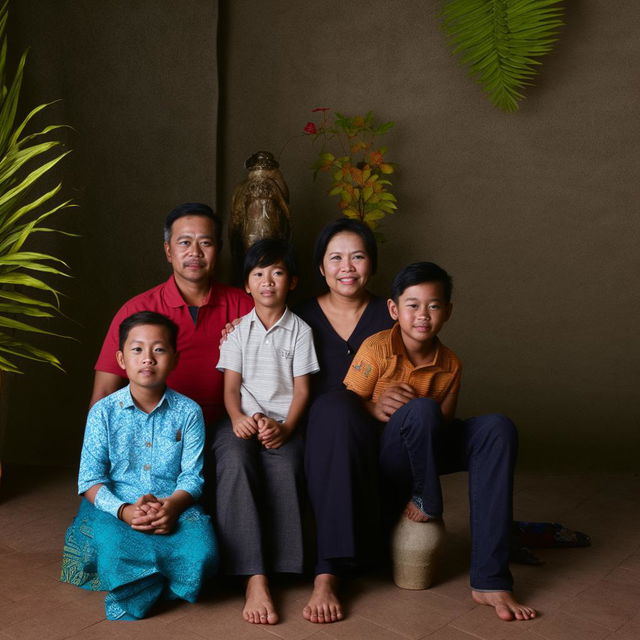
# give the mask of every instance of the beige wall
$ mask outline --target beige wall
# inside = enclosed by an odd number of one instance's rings
[[[638,468],[640,414],[637,323],[639,315],[639,169],[638,69],[640,65],[640,9],[635,1],[584,0],[571,3],[556,52],[547,59],[519,114],[506,114],[494,109],[450,54],[436,17],[440,2],[392,0],[304,2],[235,0],[222,3],[222,162],[224,177],[219,197],[228,204],[233,185],[243,178],[243,160],[261,147],[277,152],[288,138],[300,133],[314,106],[327,106],[353,115],[372,109],[380,118],[398,123],[386,140],[400,171],[394,178],[401,207],[384,225],[387,241],[381,248],[381,271],[373,287],[384,295],[394,272],[410,261],[428,259],[442,263],[455,278],[455,314],[442,336],[466,363],[460,414],[499,411],[510,415],[521,428],[521,463],[529,468]],[[333,204],[307,170],[314,156],[309,139],[295,138],[280,160],[292,194],[296,245],[303,260],[318,229],[337,215]]]

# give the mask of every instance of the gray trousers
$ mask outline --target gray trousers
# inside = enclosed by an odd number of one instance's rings
[[[278,449],[265,449],[255,437],[245,441],[233,433],[229,418],[213,426],[211,453],[215,470],[215,521],[220,550],[222,572],[229,575],[253,575],[273,572],[301,573],[303,569],[303,552],[301,504],[304,489],[303,468],[303,442],[299,433],[295,433],[287,443]]]

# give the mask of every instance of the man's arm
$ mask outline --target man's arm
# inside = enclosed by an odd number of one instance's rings
[[[123,387],[127,383],[127,379],[112,373],[101,371],[95,371],[94,382],[89,407],[90,408],[101,399]]]

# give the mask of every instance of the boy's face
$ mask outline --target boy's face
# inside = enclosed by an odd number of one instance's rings
[[[294,289],[297,283],[297,278],[290,276],[282,261],[278,261],[271,265],[263,267],[256,267],[249,272],[245,286],[247,292],[253,297],[255,305],[265,307],[272,308],[283,307],[286,303],[287,295],[289,291]]]
[[[163,388],[167,377],[174,367],[177,361],[177,355],[169,340],[169,330],[161,325],[144,324],[133,327],[129,332],[122,351],[116,353],[117,360],[121,368],[125,370],[132,385],[148,389]]]
[[[452,305],[445,301],[442,282],[427,282],[408,287],[400,296],[397,304],[389,298],[388,303],[389,311],[393,319],[398,321],[405,345],[409,347],[419,347],[431,343],[451,315]]]

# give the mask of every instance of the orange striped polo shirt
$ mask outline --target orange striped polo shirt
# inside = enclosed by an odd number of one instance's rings
[[[401,336],[399,324],[396,323],[393,328],[375,334],[364,341],[356,354],[344,380],[346,387],[364,399],[375,402],[386,389],[401,382],[407,383],[414,388],[419,397],[429,397],[441,404],[449,394],[457,395],[460,389],[461,373],[461,362],[453,352],[437,340],[437,349],[432,363],[415,367],[409,359]]]

